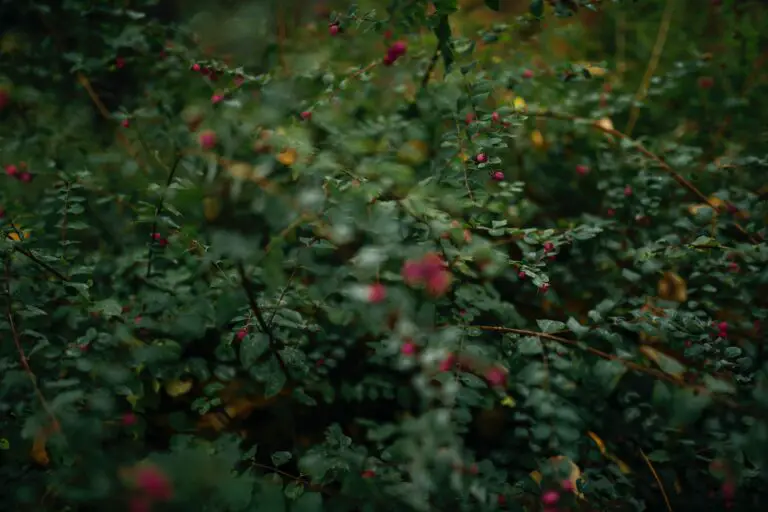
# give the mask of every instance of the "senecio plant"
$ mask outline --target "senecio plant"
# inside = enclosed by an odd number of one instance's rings
[[[759,2],[532,0],[528,12],[503,12],[505,1],[382,0],[286,21],[312,9],[295,3],[241,2],[189,13],[164,2],[22,2],[0,2],[0,212],[2,280],[0,327],[0,488],[5,511],[55,511],[642,511],[760,510],[768,499],[768,407],[766,191],[766,10]]]

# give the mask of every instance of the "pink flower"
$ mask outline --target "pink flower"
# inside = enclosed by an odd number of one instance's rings
[[[217,138],[215,133],[211,130],[207,130],[199,134],[199,143],[202,148],[206,150],[212,149],[216,146],[217,142]]]
[[[410,356],[416,353],[416,344],[411,341],[406,341],[401,347],[401,353],[404,355]]]
[[[499,387],[504,385],[506,381],[506,373],[502,368],[494,367],[486,372],[485,377],[489,384],[495,387]]]
[[[170,500],[173,493],[171,483],[167,476],[161,470],[154,466],[143,466],[137,470],[135,483],[137,487],[148,497],[155,500],[164,501]]]
[[[492,179],[495,181],[503,181],[505,177],[504,173],[501,171],[495,171],[492,175]]]
[[[371,303],[379,303],[385,300],[387,295],[387,291],[385,286],[379,283],[374,284],[369,286],[368,291],[368,301]]]
[[[543,492],[541,500],[544,505],[547,506],[555,505],[559,500],[560,496],[558,492],[553,490]]]

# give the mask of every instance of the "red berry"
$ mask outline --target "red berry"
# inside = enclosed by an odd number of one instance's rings
[[[200,64],[196,63],[194,63],[191,68],[193,72],[199,72],[201,71],[201,67]]]
[[[386,30],[383,35],[386,41],[392,38],[393,34],[391,30]]]
[[[585,175],[589,173],[589,167],[581,164],[576,166],[576,172],[580,175]]]
[[[465,118],[465,121],[468,125],[475,121],[475,117],[473,113],[468,113]]]
[[[214,94],[211,99],[212,103],[215,104],[219,103],[220,102],[224,99],[223,95],[215,94]]]
[[[304,120],[310,120],[312,117],[312,112],[310,111],[303,111],[302,113],[301,111],[300,117]]]
[[[456,355],[450,354],[439,364],[439,370],[442,372],[449,371],[453,368],[456,363]]]
[[[499,122],[500,118],[500,116],[497,112],[493,112],[491,118],[493,123]]]
[[[527,69],[522,73],[523,78],[528,79],[533,78],[534,74],[532,70],[528,69]]]
[[[390,46],[387,53],[396,59],[406,54],[407,50],[407,41],[397,41]]]
[[[236,337],[238,341],[242,341],[247,335],[247,328],[242,328],[237,332]]]
[[[335,36],[336,35],[340,32],[340,28],[338,24],[334,23],[329,25],[329,32],[331,36]]]
[[[125,62],[124,58],[120,57],[117,57],[115,61],[115,64],[118,69],[124,68]]]
[[[4,218],[6,213],[4,208],[0,207],[0,219]]]
[[[211,130],[207,130],[199,134],[199,143],[202,148],[208,150],[213,149],[216,145],[217,141],[217,137],[215,133]]]
[[[504,173],[501,171],[495,171],[492,175],[492,179],[495,181],[503,181],[505,177]]]
[[[486,154],[482,153],[480,153],[476,155],[475,160],[478,163],[483,163],[487,162],[488,159]]]
[[[7,90],[3,89],[5,88],[0,88],[0,111],[10,103],[10,95]]]
[[[124,128],[128,128],[130,125],[130,121],[128,119],[124,119],[121,123],[121,124]]]
[[[168,240],[164,238],[161,238],[158,243],[160,247],[164,247],[168,245]]]
[[[161,238],[161,234],[156,232],[151,234],[152,239],[156,240],[160,240]]]
[[[728,323],[724,321],[721,321],[717,326],[720,331],[727,331],[728,327]]]
[[[553,490],[543,492],[541,500],[543,504],[549,506],[554,505],[558,502],[560,497],[558,492]]]
[[[379,283],[374,284],[369,286],[368,291],[368,301],[372,303],[379,303],[385,300],[387,295],[387,291],[385,286]]]
[[[553,249],[554,251],[554,244],[551,242],[546,242],[543,244],[543,248],[545,252],[551,252]]]
[[[521,271],[519,272],[518,273],[518,278],[522,280],[523,278],[524,280],[526,276],[525,272]]]
[[[714,85],[714,79],[711,77],[700,77],[698,80],[698,86],[702,89],[711,89]]]
[[[632,186],[627,185],[624,189],[623,194],[627,197],[631,196],[633,193],[633,189],[630,187]]]
[[[740,270],[740,266],[735,262],[730,262],[728,266],[730,271],[736,273],[738,273]]]
[[[416,353],[416,345],[411,341],[406,341],[401,347],[401,353],[404,355],[410,356]]]
[[[171,499],[173,493],[170,482],[166,475],[157,468],[153,466],[148,466],[140,468],[136,475],[136,484],[138,488],[142,490],[145,495],[156,500],[165,501]]]
[[[25,172],[21,172],[18,176],[19,181],[26,183],[27,183],[31,182],[33,177],[31,173],[27,171],[23,171]]]
[[[609,217],[613,217],[615,214],[615,210],[611,208],[606,211],[608,212],[606,212]]]
[[[8,176],[12,177],[16,177],[18,174],[18,170],[17,166],[13,164],[10,164],[5,167],[5,171]]]
[[[362,479],[363,478],[369,479],[375,477],[376,473],[374,470],[372,470],[368,469],[370,470],[365,470],[361,472]]]
[[[503,386],[506,381],[506,372],[499,368],[492,368],[486,373],[485,377],[489,384],[495,387]]]
[[[130,412],[124,414],[121,419],[121,423],[125,426],[130,426],[134,425],[137,421],[136,415]]]
[[[548,283],[545,283],[541,285],[539,289],[542,293],[546,293],[549,290],[550,286]]]
[[[573,482],[570,480],[563,480],[561,483],[561,488],[566,492],[571,492],[575,491]]]

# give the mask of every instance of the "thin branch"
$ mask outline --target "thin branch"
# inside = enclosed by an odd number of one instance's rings
[[[648,93],[649,85],[659,63],[660,59],[669,31],[676,0],[667,0],[666,5],[649,62],[640,86],[634,98],[634,104],[630,112],[628,123],[625,129],[625,133],[630,136],[639,117],[640,110],[639,103],[645,99]]]
[[[69,278],[65,276],[61,273],[46,263],[41,260],[31,252],[18,246],[19,245],[14,245],[13,250],[24,256],[43,269],[50,273],[54,276],[63,281],[69,281]],[[17,236],[21,239],[20,233],[16,232]],[[10,236],[6,234],[6,238],[10,238]]]
[[[252,283],[246,274],[244,266],[242,262],[237,262],[237,270],[251,310],[262,332],[267,335],[271,352],[274,354],[287,378],[289,378],[287,367],[279,352],[278,343],[272,330],[265,320],[263,313],[256,300],[253,288]]]
[[[31,383],[35,393],[44,410],[51,420],[51,428],[57,432],[60,428],[60,424],[52,409],[42,393],[37,383],[37,379],[30,367],[24,350],[21,344],[20,339],[13,317],[13,300],[10,287],[11,275],[11,265],[10,258],[5,258],[5,273],[7,304],[6,312],[13,340],[19,357],[20,363]]]
[[[659,486],[662,495],[666,505],[668,512],[673,512],[668,496],[662,483],[656,471],[651,462],[642,449],[640,449],[640,453],[642,457],[648,466],[654,478]]]
[[[702,201],[715,211],[721,210],[711,202],[708,197],[701,192],[698,188],[673,169],[663,158],[657,155],[646,148],[639,142],[622,132],[605,126],[596,121],[571,115],[542,110],[531,114],[537,117],[542,117],[562,120],[574,122],[586,122],[594,129],[630,142],[633,148],[647,158],[655,162],[661,169],[672,177],[675,181]],[[753,244],[760,242],[744,228],[741,224],[734,220],[733,223],[735,228]],[[738,215],[739,211],[734,212]]]
[[[420,85],[420,89],[423,91],[427,86],[429,82],[431,76],[437,64],[439,58],[440,52],[439,46],[436,46],[435,50],[432,56],[429,64],[422,78]]]
[[[157,227],[158,219],[162,211],[165,195],[165,194],[172,183],[176,171],[182,158],[181,154],[178,154],[169,172],[165,188],[159,198],[156,207],[152,226],[150,236],[153,237],[155,232],[157,231]],[[153,250],[155,242],[154,238],[152,238],[148,250],[146,278],[149,279],[151,275]]]

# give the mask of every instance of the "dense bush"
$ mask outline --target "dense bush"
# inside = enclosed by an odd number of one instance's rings
[[[768,356],[764,347],[767,285],[766,196],[766,9],[760,2],[539,0],[517,3],[409,0],[371,1],[318,18],[308,2],[227,2],[204,10],[155,0],[34,2],[0,1],[0,141],[3,280],[0,355],[0,486],[6,510],[288,510],[292,511],[487,510],[756,510],[768,497]]]

